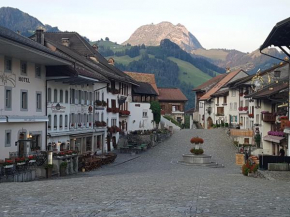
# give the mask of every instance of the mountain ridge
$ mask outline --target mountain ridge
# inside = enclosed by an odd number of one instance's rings
[[[46,31],[57,32],[61,31],[57,27],[53,27],[47,24],[44,24],[41,22],[36,18],[16,8],[8,7],[1,7],[0,10],[0,25],[19,33],[25,36],[30,36],[37,29],[41,27]]]
[[[122,43],[122,45],[130,44],[134,46],[135,45],[141,45],[143,44],[147,46],[159,46],[161,39],[168,39],[176,44],[186,51],[190,52],[194,49],[204,48],[202,46],[195,36],[187,30],[185,26],[179,23],[177,25],[173,25],[172,22],[164,21],[157,24],[150,24],[144,25],[136,29],[129,39]]]

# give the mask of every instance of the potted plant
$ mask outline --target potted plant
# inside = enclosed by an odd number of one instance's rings
[[[46,164],[44,167],[46,171],[46,178],[50,178],[52,173],[53,165],[54,164]]]
[[[95,101],[96,106],[102,106],[102,101],[98,100]]]
[[[200,144],[203,144],[204,142],[205,141],[201,138],[197,137],[194,137],[189,141],[193,144],[195,144],[195,147],[190,150],[191,153],[195,155],[200,155],[204,153],[203,149],[201,147],[200,149]]]
[[[255,142],[257,146],[257,148],[260,148],[261,137],[260,133],[256,133],[256,134],[254,138]]]
[[[13,160],[9,159],[6,159],[3,165],[5,169],[6,168],[7,170],[7,168],[11,168],[15,165],[12,164],[14,164]]]
[[[102,106],[107,106],[107,102],[103,100],[102,102]]]
[[[66,174],[66,170],[68,163],[67,165],[67,161],[66,163],[65,161],[61,163],[60,166],[60,176],[65,176]]]

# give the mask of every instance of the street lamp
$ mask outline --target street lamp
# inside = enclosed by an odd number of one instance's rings
[[[60,110],[61,108],[60,104],[58,102],[55,107],[57,109],[55,110]]]

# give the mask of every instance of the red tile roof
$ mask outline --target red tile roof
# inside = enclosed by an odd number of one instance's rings
[[[156,84],[155,75],[153,74],[148,73],[132,72],[125,71],[125,74],[129,75],[130,77],[139,82],[143,82],[151,84],[151,85],[156,92],[158,94],[159,94],[158,89]]]
[[[234,77],[241,71],[244,71],[240,69],[235,71],[225,74],[227,75],[221,80],[212,88],[207,92],[200,98],[200,101],[209,99],[211,95],[212,95],[222,88],[225,85]]]
[[[228,74],[219,74],[221,75],[216,75],[218,76],[214,77],[211,79],[202,84],[197,87],[196,87],[192,90],[195,91],[203,90],[208,87],[209,88],[210,88],[217,83],[227,75]]]
[[[187,97],[185,96],[179,88],[158,88],[159,92],[158,100],[161,101],[188,101]]]

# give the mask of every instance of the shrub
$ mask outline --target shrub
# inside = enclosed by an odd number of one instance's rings
[[[224,127],[224,123],[222,121],[221,126],[222,127]]]
[[[193,148],[189,151],[193,154],[196,155],[200,155],[204,153],[203,149],[199,148],[201,149],[197,149]]]
[[[67,162],[62,162],[60,165],[60,167],[67,167]]]
[[[249,161],[247,161],[246,164],[245,163],[242,167],[242,171],[243,175],[248,176],[249,173],[253,173],[254,171],[254,173],[258,170],[259,166],[259,164],[253,164]]]
[[[229,126],[228,123],[225,123],[224,126],[227,127]]]
[[[44,165],[44,168],[46,169],[53,168],[53,164],[48,164]]]
[[[217,127],[214,123],[212,127],[214,128],[218,128]]]

